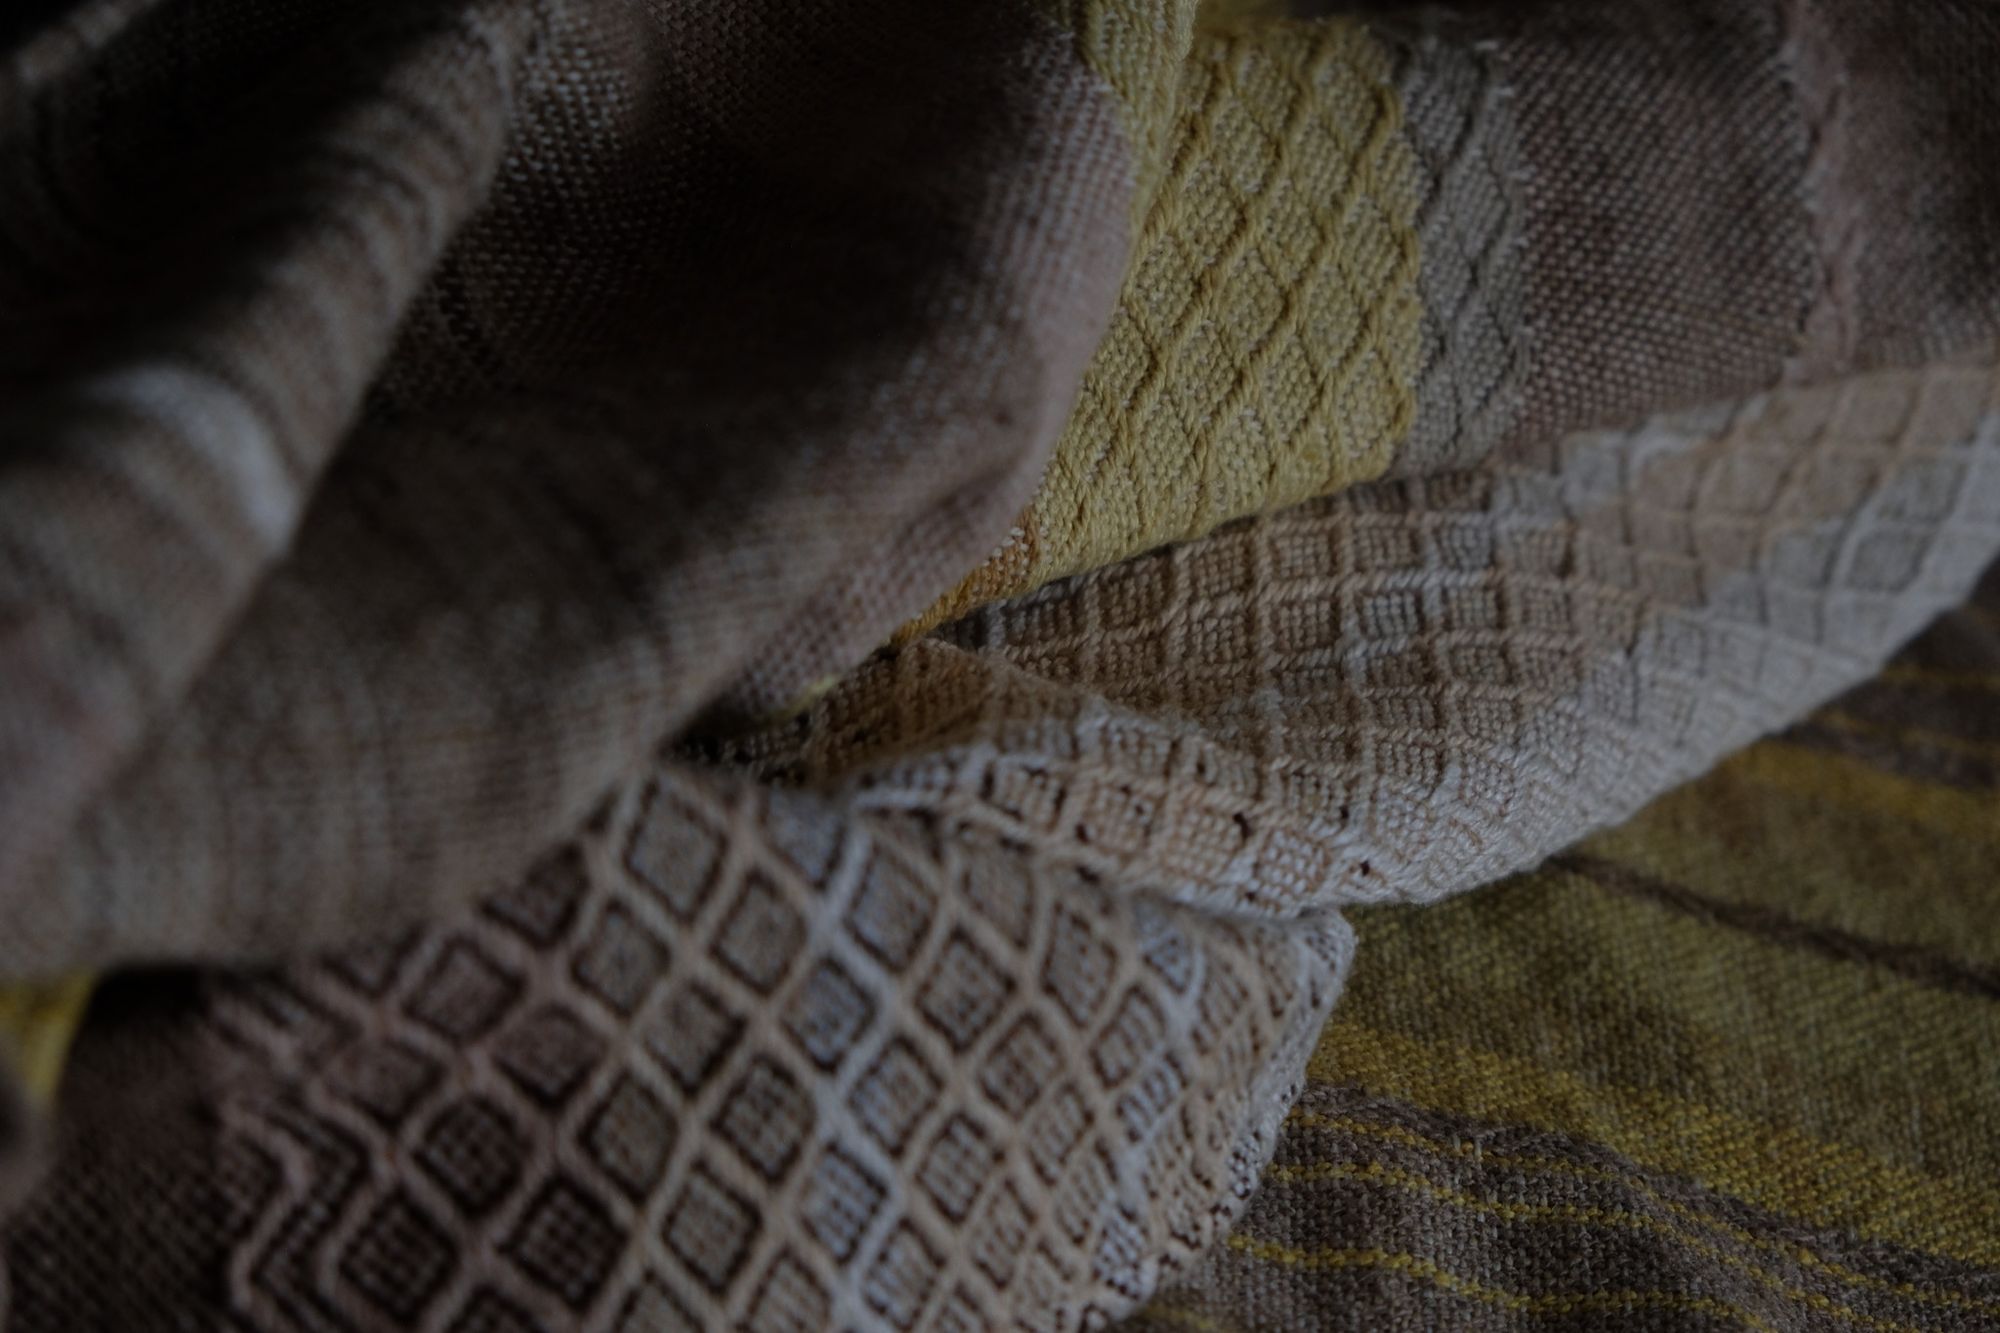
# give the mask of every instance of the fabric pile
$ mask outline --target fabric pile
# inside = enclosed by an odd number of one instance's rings
[[[1133,1321],[1133,1329],[1458,1328],[1989,1329],[2000,1326],[2000,1015],[2000,902],[1990,869],[2000,831],[2000,572],[1993,572],[1970,605],[1943,618],[1873,682],[1525,877],[1433,908],[1356,908],[1357,960],[1254,1198],[1232,1234]]]
[[[0,1035],[16,1085],[0,1112],[0,1312],[8,1329],[420,1330],[1238,1327],[2000,1328],[2000,893],[1993,892],[2000,588],[1885,662],[1972,593],[2000,546],[2000,11],[1975,0],[1539,0],[1286,7],[1168,0],[729,0],[33,0],[0,17]]]

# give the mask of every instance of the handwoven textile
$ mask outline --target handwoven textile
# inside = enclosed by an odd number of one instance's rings
[[[2000,1007],[2000,903],[1990,871],[2000,825],[1995,702],[2000,684],[2000,571],[1969,606],[1937,623],[1874,682],[1518,881],[1434,910],[1358,909],[1359,960],[1258,1191],[1229,1239],[1128,1326],[1135,1329],[1628,1327],[1794,1329],[1989,1329],[2000,1325]]]
[[[1998,1229],[1980,1187],[2000,1126],[1981,968],[1960,937],[1989,924],[1977,727],[1865,696],[1747,751],[1862,681],[1969,592],[2000,549],[2000,13],[1972,0],[1529,0],[1403,9],[1068,0],[962,5],[791,0],[38,0],[0,31],[0,1048],[17,1078],[0,1110],[0,1308],[9,1329],[1083,1329],[1116,1322],[1580,1322],[1990,1327]],[[1873,842],[1814,803],[1903,823]]]

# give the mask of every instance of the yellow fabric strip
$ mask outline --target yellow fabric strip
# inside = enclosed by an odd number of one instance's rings
[[[1192,1308],[1167,1301],[1155,1301],[1145,1307],[1142,1317],[1143,1322],[1162,1323],[1198,1330],[1202,1333],[1238,1333],[1233,1325],[1227,1324]]]
[[[1990,850],[2000,848],[2000,820],[1992,794],[1955,790],[1885,772],[1853,758],[1779,741],[1766,741],[1725,762],[1716,772],[1738,776],[1758,784],[1828,803],[1859,814],[1896,819],[1953,839],[1963,839]]]
[[[1039,8],[1075,37],[1079,58],[1111,87],[1120,105],[1135,164],[1134,231],[1151,206],[1174,135],[1177,73],[1191,48],[1201,5],[1195,0],[1035,0]]]
[[[1841,1144],[1901,1168],[1965,1179],[2000,1179],[2000,1146],[1987,1131],[2000,1078],[2000,1006],[1994,999],[1711,921],[1605,888],[1582,874],[1556,871],[1516,881],[1501,889],[1419,909],[1375,909],[1354,913],[1361,959],[1335,1019],[1428,1040],[1452,1042],[1618,1087],[1665,1094],[1816,1141]],[[1919,1108],[1911,1109],[1910,1089],[1923,1089]],[[1760,1155],[1761,1141],[1741,1149]]]
[[[2000,692],[2000,673],[1984,671],[1955,671],[1909,665],[1893,664],[1881,672],[1876,679],[1887,684],[1928,686],[1939,688],[1967,688],[1990,692]]]
[[[1766,744],[1694,784],[1664,796],[1628,824],[1590,840],[1589,853],[1654,878],[1685,886],[1712,899],[1762,907],[1806,924],[1827,926],[1887,945],[1921,948],[1972,966],[2000,967],[2000,893],[1995,892],[1996,845],[1990,831],[2000,827],[2000,792],[1980,794],[1883,773],[1857,761],[1796,746]],[[1987,837],[1939,836],[1938,820],[1985,824]],[[1923,806],[1928,823],[1905,814],[1911,805]]]
[[[87,1005],[95,980],[87,975],[48,983],[0,986],[0,1049],[17,1070],[31,1099],[45,1107],[53,1101],[60,1080],[64,1058]]]
[[[1418,166],[1405,134],[1390,54],[1363,26],[1349,21],[1269,22],[1187,28],[1185,58],[1165,74],[1151,67],[1175,29],[1165,16],[1144,21],[1111,2],[1070,17],[1085,27],[1082,49],[1125,99],[1137,152],[1162,155],[1140,186],[1150,197],[1118,303],[1039,490],[1004,549],[904,632],[905,638],[978,605],[1210,531],[1229,520],[1303,501],[1382,474],[1414,421],[1420,341]],[[1147,75],[1178,92],[1171,106],[1142,98]],[[1163,139],[1156,117],[1172,119]]]
[[[1450,1041],[1417,1039],[1335,1017],[1308,1066],[1310,1080],[1353,1084],[1440,1111],[1586,1136],[1650,1168],[1685,1175],[1746,1202],[1803,1220],[1985,1266],[2000,1264],[2000,1202],[1986,1186],[1893,1166],[1851,1147],[1817,1140],[1663,1093],[1589,1082],[1561,1068],[1478,1050]]]

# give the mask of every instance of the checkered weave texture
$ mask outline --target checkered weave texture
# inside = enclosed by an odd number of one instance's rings
[[[1137,1330],[1589,1327],[1982,1330],[2000,1326],[2000,1213],[1991,1184],[2000,1168],[2000,904],[1990,869],[2000,822],[2000,569],[1965,607],[1939,620],[1873,681],[1531,874],[1437,909],[1358,908],[1359,966],[1313,1058],[1273,1162],[1234,1233],[1132,1323]]]
[[[1919,1327],[1918,1306],[1976,1322],[1999,1228],[1916,1142],[1968,1146],[1997,1124],[1991,1096],[1939,1074],[1920,1103],[1834,1098],[1817,1118],[1678,1084],[1595,1111],[1574,1080],[1620,1086],[1629,1056],[1608,1035],[1563,1064],[1527,1018],[1471,990],[1476,943],[1438,973],[1380,924],[1395,903],[1457,922],[1469,890],[1532,868],[1871,676],[2000,554],[1999,18],[1971,0],[1531,0],[1333,15],[1158,0],[1030,0],[981,6],[593,0],[38,0],[0,30],[0,980],[0,1046],[26,1086],[0,1106],[0,1313],[20,1330],[1078,1329],[1159,1320],[1435,1319],[1426,1291],[1501,1323],[1604,1315],[1782,1324],[1714,1273],[1753,1265],[1815,1316]],[[1349,1211],[1281,1234],[1260,1221],[1306,1153],[1357,1143],[1400,1144],[1366,1180],[1517,1227],[1635,1215],[1634,1189],[1738,1228],[1676,1286],[1650,1249],[1586,1292],[1537,1275],[1500,1238],[1459,1267]],[[1634,1146],[1687,1103],[1778,1133],[1796,1172]],[[1625,1181],[1616,1197],[1500,1199],[1454,1164],[1465,1140]],[[1356,954],[1347,911],[1434,1000],[1335,1006]],[[1610,865],[1617,833],[1556,864],[1692,918],[1743,912]],[[1686,1028],[1730,1007],[1669,987],[1653,1010],[1673,1068],[1710,1077]],[[1624,922],[1555,909],[1580,959],[1628,958]],[[1571,987],[1579,1031],[1635,977],[1592,964]],[[1926,1052],[1968,1051],[1969,1018],[1907,1010]],[[1801,1088],[1867,1063],[1825,1043],[1787,1074]],[[1827,1264],[1886,1286],[1882,1301],[1823,1290]],[[1823,1003],[1810,976],[1768,1006]]]

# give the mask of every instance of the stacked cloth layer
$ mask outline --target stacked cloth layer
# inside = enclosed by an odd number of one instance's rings
[[[730,0],[31,0],[0,17],[0,1038],[0,1313],[9,1329],[419,1330],[1236,1327],[2000,1327],[2000,1100],[1991,609],[1937,629],[1879,683],[1818,714],[1971,592],[2000,545],[2000,16],[1982,0],[1505,0],[1322,13],[1166,0]]]

